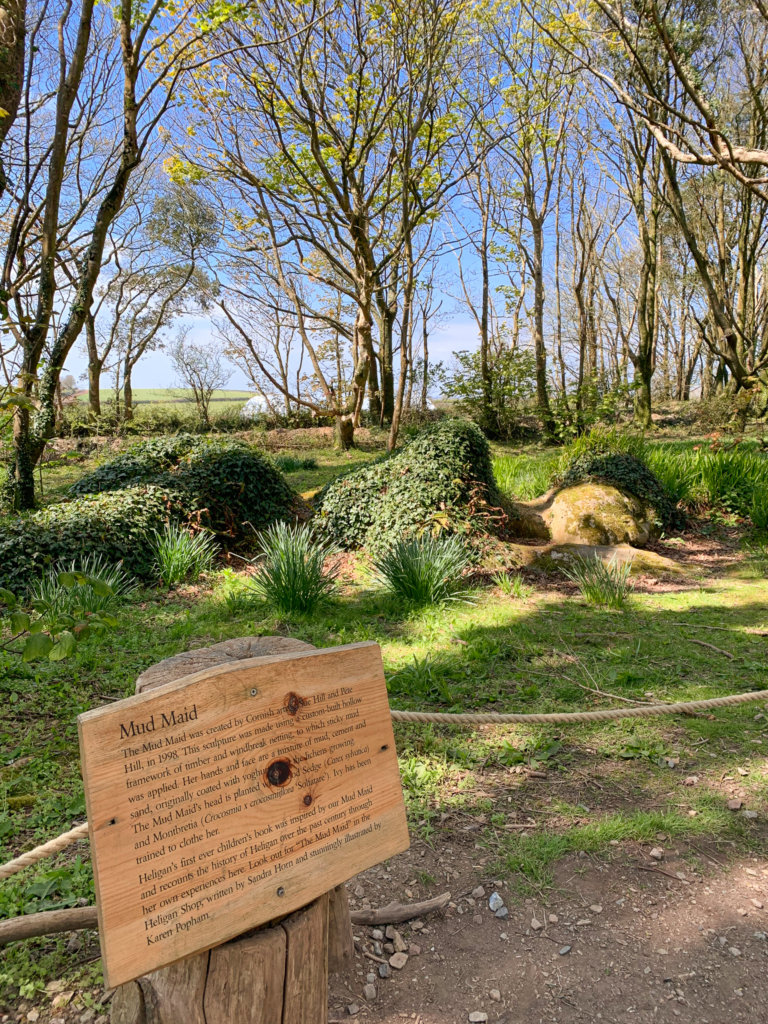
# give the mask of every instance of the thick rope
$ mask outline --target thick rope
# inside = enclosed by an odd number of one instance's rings
[[[556,723],[575,723],[655,716],[705,710],[736,705],[753,701],[768,699],[768,689],[702,700],[583,712],[507,714],[494,712],[482,713],[445,713],[391,710],[392,721],[406,722],[467,725],[526,723],[533,724]],[[0,880],[53,855],[79,840],[88,836],[87,822],[23,854],[0,867]]]
[[[0,879],[6,878],[21,870],[53,855],[80,840],[88,837],[88,822],[85,823],[19,856],[0,867]]]
[[[610,720],[707,710],[712,708],[729,706],[768,698],[768,690],[762,690],[704,700],[582,712],[552,713],[453,713],[444,713],[391,710],[392,721],[449,724],[500,724],[523,723],[535,724],[542,723],[573,723]]]

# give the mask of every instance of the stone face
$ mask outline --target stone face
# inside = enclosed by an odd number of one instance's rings
[[[551,541],[556,544],[590,544],[599,545],[629,543],[634,546],[643,546],[658,534],[653,515],[636,496],[623,493],[611,485],[591,482],[586,482],[557,492],[542,517],[549,529]]]
[[[641,548],[658,535],[659,530],[652,510],[636,497],[608,483],[584,482],[550,492],[535,501],[517,503],[511,515],[511,529],[516,536],[562,544],[607,545],[626,544]]]

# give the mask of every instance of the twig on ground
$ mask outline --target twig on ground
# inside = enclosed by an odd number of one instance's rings
[[[731,653],[714,645],[704,641],[689,637],[685,637],[687,641],[711,650],[724,656],[731,660],[735,660],[735,656]]]
[[[437,910],[443,909],[448,903],[451,897],[448,891],[439,896],[426,901],[407,905],[394,902],[377,910],[355,910],[350,913],[352,924],[365,925],[392,924],[401,923]]]
[[[386,959],[379,957],[372,953],[368,951],[363,949],[362,952],[364,956],[373,961],[380,963],[389,963]]]
[[[634,866],[639,870],[650,873],[656,873],[670,878],[675,881],[680,882],[683,884],[690,884],[686,879],[682,879],[675,875],[663,869],[654,867],[648,867],[637,864]]]
[[[727,866],[724,863],[705,851],[696,846],[694,843],[689,840],[688,845],[694,850],[711,861],[718,866],[724,868]]]
[[[654,703],[649,701],[631,699],[601,690],[597,688],[587,686],[576,681],[567,676],[562,676],[567,680],[586,692],[592,693],[601,696],[614,700],[619,701],[633,705],[644,705]]]

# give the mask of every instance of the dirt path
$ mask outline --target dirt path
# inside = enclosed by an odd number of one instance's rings
[[[376,945],[372,927],[357,927],[356,964],[345,978],[334,980],[330,1021],[366,1021],[375,1024],[458,1024],[474,1020],[500,1024],[577,1024],[599,1021],[614,1024],[686,1021],[698,1024],[766,1024],[768,1013],[768,859],[755,857],[726,863],[723,853],[660,839],[663,860],[650,858],[650,847],[624,842],[607,858],[569,856],[559,864],[554,887],[539,898],[515,903],[507,887],[486,874],[483,851],[444,843],[432,848],[417,840],[408,853],[355,879],[349,886],[353,905],[383,905],[394,899],[409,902],[450,889],[452,900],[447,912],[398,928],[409,948],[407,964],[383,980],[376,976],[376,1000],[367,1001],[362,993],[369,972],[377,972],[379,964],[364,953],[389,960],[388,949]],[[489,908],[489,899],[495,891],[508,903],[508,918],[498,918]]]

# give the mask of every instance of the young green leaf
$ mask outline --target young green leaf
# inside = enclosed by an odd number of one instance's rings
[[[29,614],[20,610],[15,610],[10,616],[10,622],[12,633],[22,633],[29,630],[31,621]]]
[[[63,660],[71,655],[75,649],[76,641],[75,637],[70,631],[65,631],[59,637],[57,642],[48,653],[49,660],[54,661],[59,661]]]
[[[31,635],[26,641],[22,654],[22,660],[25,662],[30,662],[47,656],[54,646],[53,641],[49,635],[45,633],[37,633]]]

